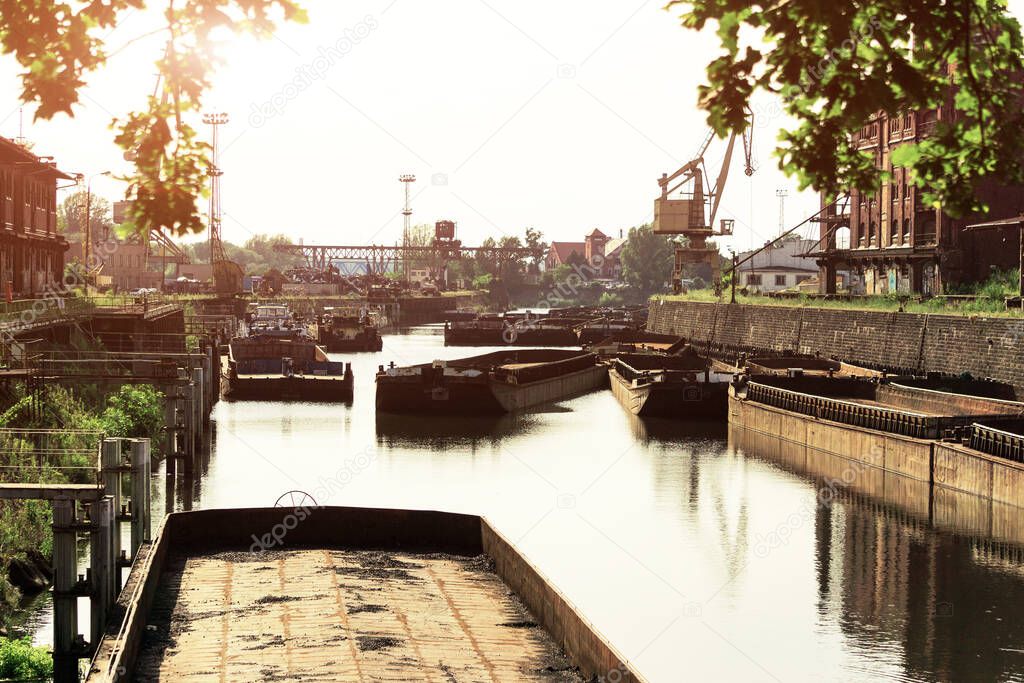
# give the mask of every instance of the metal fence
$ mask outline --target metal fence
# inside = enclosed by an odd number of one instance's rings
[[[100,460],[100,445],[104,437],[103,432],[98,430],[24,429],[0,428],[0,483],[64,483],[99,484]]]
[[[1024,462],[1024,435],[1006,431],[975,423],[971,427],[969,445],[972,449],[995,456],[1018,462]]]
[[[925,416],[894,409],[809,394],[751,382],[747,389],[747,399],[785,410],[836,422],[923,439],[937,439],[940,431],[940,418],[933,416]]]

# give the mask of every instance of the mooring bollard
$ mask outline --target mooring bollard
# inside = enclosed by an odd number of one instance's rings
[[[54,571],[53,592],[54,614],[54,681],[59,682],[78,681],[78,657],[74,650],[78,624],[77,598],[74,592],[76,581],[76,536],[73,526],[75,522],[75,501],[66,497],[53,500],[53,555]]]

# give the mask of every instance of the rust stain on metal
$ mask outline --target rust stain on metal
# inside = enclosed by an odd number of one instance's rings
[[[314,549],[273,551],[258,555],[237,551],[168,560],[150,617],[150,628],[139,657],[137,680],[196,681],[222,680],[311,681],[427,680],[444,681],[581,681],[546,633],[531,622],[526,611],[484,561],[469,558],[389,552]]]

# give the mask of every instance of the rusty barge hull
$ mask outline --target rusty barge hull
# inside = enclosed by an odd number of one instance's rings
[[[643,680],[544,575],[482,517],[438,512],[326,507],[210,510],[171,514],[137,560],[86,678],[91,683],[137,680],[205,681],[210,680],[358,681],[363,680],[461,680],[578,682],[613,676],[622,682]]]
[[[344,377],[318,377],[273,375],[261,376],[231,376],[224,397],[233,400],[294,401],[342,402],[353,399],[353,379],[351,373]]]
[[[593,354],[565,350],[534,349],[502,351],[448,362],[389,369],[377,375],[377,409],[382,412],[448,415],[498,415],[525,409],[546,403],[557,402],[605,387],[607,381],[606,372]]]
[[[728,394],[729,384],[725,382],[663,383],[652,383],[635,384],[618,373],[613,367],[608,372],[612,393],[623,407],[634,415],[645,417],[657,417],[691,419],[709,419],[726,418],[728,414]]]

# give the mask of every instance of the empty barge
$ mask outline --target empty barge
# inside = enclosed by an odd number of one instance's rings
[[[404,367],[380,367],[376,380],[376,404],[379,411],[394,413],[495,415],[524,409],[544,403],[555,402],[604,387],[607,380],[606,368],[598,363],[595,355],[578,351],[549,349],[524,349],[502,351],[461,359]]]
[[[730,388],[729,425],[807,445],[812,450],[836,456],[868,466],[848,468],[854,477],[867,476],[871,468],[894,473],[938,487],[953,488],[1013,504],[1024,504],[1024,496],[996,494],[996,490],[1024,490],[1024,469],[1015,446],[1007,444],[1024,443],[1024,438],[1013,439],[1012,432],[1024,418],[1024,403],[1017,401],[1012,389],[991,382],[951,379],[900,379],[896,381],[850,377],[801,376],[797,377],[761,376],[741,379]],[[985,453],[982,444],[993,450]]]
[[[275,337],[262,335],[234,338],[229,345],[227,398],[242,400],[276,400],[343,401],[351,400],[353,391],[353,376],[350,364],[330,360],[324,351],[312,339],[302,335],[290,337]]]
[[[610,362],[608,373],[612,392],[623,407],[636,416],[697,419],[724,418],[728,411],[728,390],[734,375],[714,369],[712,362],[687,349],[678,355],[651,353],[628,353],[616,355]]]
[[[440,512],[315,507],[211,510],[169,514],[151,543],[143,546],[92,661],[88,683],[135,681],[367,681],[374,680],[443,681],[540,681],[641,680],[578,611],[516,548],[481,517]]]
[[[473,320],[446,322],[444,330],[445,345],[478,346],[579,346],[579,337],[572,324],[580,321],[542,317],[497,315],[485,315]]]

